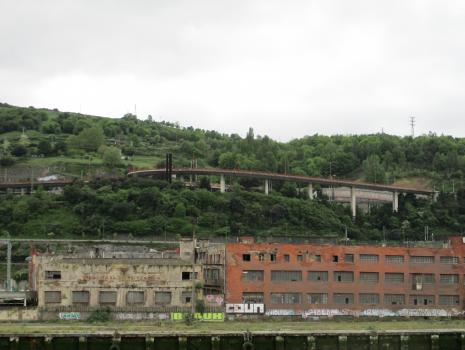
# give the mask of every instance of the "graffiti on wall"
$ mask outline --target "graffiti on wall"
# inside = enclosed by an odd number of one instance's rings
[[[204,321],[224,321],[224,313],[210,313],[206,312],[208,313],[194,313],[193,317],[194,317],[195,320]],[[171,313],[170,317],[172,321],[181,321],[185,319],[186,318],[186,314],[178,312],[174,312],[176,313]]]
[[[296,313],[296,311],[291,309],[270,309],[265,312],[266,317],[267,316],[291,316],[300,315],[300,313]]]
[[[449,310],[443,309],[402,309],[398,310],[380,309],[350,310],[352,309],[310,309],[298,313],[304,318],[323,316],[327,317],[340,316],[367,317],[444,317],[459,316],[464,314],[464,312],[459,310],[453,309]]]
[[[169,320],[169,314],[165,313],[140,312],[136,313],[132,312],[133,313],[127,313],[119,312],[115,314],[115,319],[118,320],[135,320],[133,321],[140,320]]]
[[[254,304],[250,303],[252,304],[226,304],[226,313],[245,314],[263,314],[265,310],[264,304]]]
[[[221,295],[212,295],[210,294],[205,296],[205,301],[206,299],[207,303],[212,304],[219,306],[223,305],[224,299],[225,298]]]
[[[81,315],[80,312],[60,312],[58,315],[60,320],[79,320],[81,319]]]

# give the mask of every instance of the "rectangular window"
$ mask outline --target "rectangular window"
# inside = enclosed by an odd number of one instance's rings
[[[308,274],[308,280],[311,281],[328,281],[328,272],[326,271],[309,271]]]
[[[412,282],[414,284],[434,284],[435,282],[435,278],[434,274],[427,273],[423,274],[419,273],[413,273],[415,274],[411,274]]]
[[[385,258],[385,263],[392,264],[403,264],[404,262],[404,256],[400,255],[386,255]]]
[[[321,255],[314,255],[313,257],[315,262],[321,262]]]
[[[333,296],[333,300],[334,304],[344,304],[346,305],[353,304],[354,300],[354,295],[351,293],[334,293]]]
[[[307,298],[308,304],[327,304],[328,302],[328,294],[326,293],[309,293],[308,295],[307,293]]]
[[[353,263],[354,261],[354,254],[345,254],[344,259],[345,262],[348,263]]]
[[[145,295],[144,291],[128,291],[126,295],[126,301],[128,305],[137,305],[144,304],[145,302]]]
[[[73,305],[77,305],[75,304],[82,305],[89,305],[90,299],[90,295],[89,291],[72,291],[72,301]]]
[[[155,305],[167,305],[171,304],[171,300],[172,296],[171,292],[165,292],[161,291],[159,292],[155,292],[154,298],[155,302]]]
[[[333,255],[332,258],[332,262],[333,262],[337,263],[338,261],[338,256],[337,255]]]
[[[441,256],[440,259],[440,263],[445,264],[458,264],[459,262],[459,258],[455,256]]]
[[[334,274],[334,281],[339,282],[353,282],[354,280],[354,273],[350,271],[335,271]]]
[[[100,291],[99,294],[99,304],[104,305],[116,305],[117,299],[117,292],[115,291]]]
[[[373,254],[360,254],[359,258],[361,263],[378,263],[379,259],[379,255]]]
[[[299,293],[271,293],[271,303],[274,304],[300,304],[301,302],[301,294]]]
[[[298,256],[297,254],[297,262],[302,262],[303,260],[303,256],[299,254]]]
[[[401,294],[385,294],[384,297],[384,304],[387,305],[405,305],[405,295]]]
[[[302,272],[300,271],[280,271],[274,270],[272,271],[271,272],[271,281],[278,282],[302,281]]]
[[[243,254],[242,256],[242,260],[245,261],[249,262],[250,260],[251,262],[251,255],[249,254]]]
[[[455,306],[459,305],[460,303],[459,295],[440,295],[439,298],[439,303],[440,305]]]
[[[263,253],[259,253],[258,256],[258,260],[260,261],[264,261],[265,259],[265,254]],[[249,261],[251,260],[246,260]],[[246,261],[245,259],[244,261]]]
[[[385,283],[403,283],[404,281],[404,274],[402,273],[385,273],[385,280],[384,278]]]
[[[264,301],[264,296],[263,292],[243,292],[242,295],[242,302],[245,303],[263,303]]]
[[[246,270],[242,271],[242,280],[245,281],[263,281],[264,279],[264,271],[262,270]]]
[[[192,272],[184,271],[182,273],[182,280],[188,280],[192,279]]]
[[[440,283],[443,284],[458,284],[459,282],[459,278],[458,274],[441,274],[440,277]]]
[[[375,305],[379,304],[379,294],[375,293],[360,293],[359,296],[359,303],[362,304],[370,304]]]
[[[409,304],[417,306],[417,305],[424,306],[434,305],[434,301],[435,299],[434,295],[410,295],[409,298]]]
[[[290,261],[290,257],[289,254],[284,254],[284,262],[289,262]]]
[[[45,279],[49,279],[60,280],[61,278],[61,271],[45,271]]]
[[[430,264],[434,263],[434,256],[410,256],[410,263],[421,264]]]
[[[59,291],[45,291],[44,294],[44,300],[45,304],[56,304],[61,303],[61,292]]]
[[[276,254],[272,253],[271,255],[270,253],[270,260],[271,262],[275,262],[276,260]]]
[[[360,272],[360,282],[369,283],[378,283],[379,279],[379,273],[377,272]]]
[[[183,291],[181,294],[181,303],[183,304],[187,304],[191,303],[192,299],[192,291]]]

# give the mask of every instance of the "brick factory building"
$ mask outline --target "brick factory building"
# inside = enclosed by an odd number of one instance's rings
[[[302,315],[303,317],[345,315],[400,316],[446,316],[462,314],[464,302],[465,254],[465,245],[462,237],[454,237],[445,242],[422,242],[412,243],[408,246],[308,244],[255,243],[251,239],[237,243],[227,243],[226,248],[226,313],[233,314]]]

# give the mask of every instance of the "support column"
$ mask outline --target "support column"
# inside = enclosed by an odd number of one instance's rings
[[[225,181],[224,174],[221,174],[220,177],[220,191],[221,193],[225,193]]]
[[[269,193],[269,180],[267,179],[265,179],[265,194],[268,195]]]
[[[45,342],[45,349],[48,350],[53,350],[53,345],[52,340],[53,342],[53,337],[49,336],[46,336],[44,340]]]
[[[348,340],[347,336],[340,335],[338,338],[338,349],[341,350],[347,350],[347,340]]]
[[[307,350],[316,350],[316,340],[314,336],[308,336],[307,339]]]
[[[180,336],[179,338],[178,336],[178,350],[187,350],[187,337]]]
[[[214,350],[221,350],[220,347],[220,337],[214,336],[212,337],[211,338],[211,349]]]
[[[351,187],[351,203],[352,217],[355,218],[356,216],[357,203],[356,202],[356,192],[354,187]]]
[[[81,350],[87,350],[87,337],[83,336],[80,336],[79,339],[78,349]]]
[[[370,350],[378,350],[379,346],[377,345],[379,344],[378,335],[370,335]]]
[[[398,199],[399,193],[396,191],[393,192],[393,197],[392,208],[393,212],[398,212]]]
[[[400,343],[401,341],[400,348],[402,350],[408,350],[409,344],[409,336],[407,335],[401,335],[400,338]]]
[[[308,185],[308,197],[311,201],[312,200],[314,199],[313,190],[313,185],[314,184],[310,183]]]
[[[148,337],[146,337],[145,348],[147,350],[152,350],[154,347],[155,338],[153,337],[146,336]]]
[[[285,349],[284,338],[281,336],[276,336],[275,339],[275,350],[283,350]]]

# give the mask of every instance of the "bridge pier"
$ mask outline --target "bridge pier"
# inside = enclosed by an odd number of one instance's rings
[[[225,179],[224,174],[221,174],[220,177],[220,191],[221,193],[225,193]]]
[[[308,185],[308,198],[311,200],[315,199],[314,198],[313,189],[313,185],[314,184],[310,183]]]
[[[399,193],[396,191],[394,191],[393,194],[392,211],[394,212],[398,212],[398,199]]]
[[[356,216],[357,203],[356,202],[356,194],[355,187],[351,187],[351,205],[352,217],[355,218]]]
[[[270,194],[269,193],[269,180],[267,179],[265,179],[265,183],[264,188],[265,188],[264,190],[266,195]]]

